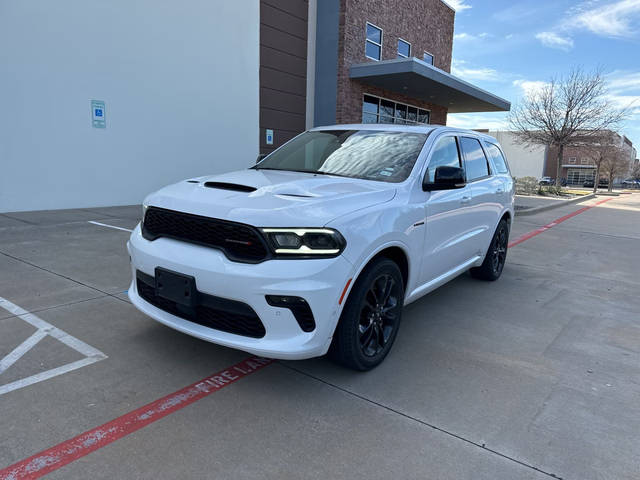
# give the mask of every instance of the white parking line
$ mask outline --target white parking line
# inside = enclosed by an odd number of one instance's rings
[[[110,228],[128,232],[132,232],[133,230],[121,227],[106,224],[95,221],[89,221],[87,222],[96,225]]]
[[[42,330],[38,330],[28,338],[0,361],[0,375],[18,360],[48,334]]]
[[[46,380],[108,358],[105,354],[75,337],[70,335],[0,296],[0,307],[6,310],[36,328],[36,332],[18,346],[6,356],[0,360],[0,375],[9,368],[40,341],[47,336],[53,337],[86,357],[86,358],[43,372],[0,386],[0,395]]]

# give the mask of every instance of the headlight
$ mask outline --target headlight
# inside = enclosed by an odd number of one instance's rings
[[[337,256],[345,249],[346,242],[340,233],[336,230],[325,228],[263,228],[261,230],[265,235],[271,248],[276,255],[289,256],[304,256],[308,257],[325,256]]]

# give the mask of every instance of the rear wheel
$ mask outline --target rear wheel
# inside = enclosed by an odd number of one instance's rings
[[[470,272],[473,277],[484,280],[493,281],[497,280],[501,275],[505,264],[508,246],[509,230],[509,225],[506,219],[502,219],[499,223],[497,227],[482,265],[471,269]]]
[[[336,329],[330,351],[331,358],[344,366],[361,371],[369,370],[380,364],[389,352],[398,332],[404,300],[404,288],[402,275],[396,263],[389,259],[381,257],[368,265],[358,278],[347,300]]]

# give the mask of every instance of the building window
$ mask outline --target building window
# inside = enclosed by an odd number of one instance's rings
[[[590,159],[588,158],[582,158],[581,160],[581,164],[586,165],[590,164]]]
[[[595,176],[595,170],[587,169],[568,169],[567,174],[567,183],[570,185],[581,185],[587,180],[593,180]]]
[[[366,57],[375,60],[379,61],[381,58],[382,41],[383,33],[382,29],[379,28],[374,25],[367,22],[366,27],[366,40],[365,51]]]
[[[411,53],[411,44],[402,39],[398,39],[398,49],[397,53],[398,57],[405,58],[409,58]]]
[[[435,64],[434,63],[434,59],[433,55],[427,52],[424,52],[423,55],[423,60],[427,63],[431,65]]]
[[[569,157],[569,164],[576,164],[576,157]]]
[[[416,107],[369,95],[364,95],[363,103],[362,118],[362,123],[378,123],[401,124],[415,125],[422,124],[429,124],[430,116],[430,111]]]

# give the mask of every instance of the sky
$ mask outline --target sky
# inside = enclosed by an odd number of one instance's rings
[[[580,67],[588,71],[600,68],[605,74],[610,100],[621,107],[631,106],[632,116],[619,131],[628,137],[640,153],[640,0],[534,0],[509,1],[505,0],[446,0],[456,11],[452,69],[453,74],[514,104],[518,103],[527,92],[538,88],[551,78],[562,76],[574,67]],[[474,113],[470,114],[449,114],[447,124],[458,127],[500,129],[507,128],[506,113]]]

